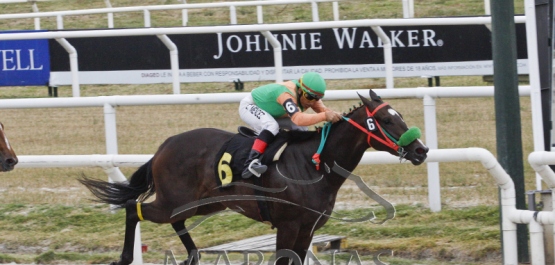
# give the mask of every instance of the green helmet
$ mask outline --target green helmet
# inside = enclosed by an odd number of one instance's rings
[[[314,97],[320,99],[324,97],[325,92],[326,88],[326,84],[325,80],[321,77],[321,75],[315,72],[306,72],[308,73],[303,74],[299,80],[299,84],[302,89],[304,92],[309,94]]]

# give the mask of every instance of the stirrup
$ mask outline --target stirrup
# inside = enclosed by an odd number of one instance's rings
[[[267,170],[267,166],[266,165],[262,165],[258,159],[253,159],[255,160],[251,161],[247,168],[243,171],[242,176],[244,178],[250,178],[252,174],[253,175],[257,177],[259,177]]]

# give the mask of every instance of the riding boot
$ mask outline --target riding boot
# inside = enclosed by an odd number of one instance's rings
[[[251,150],[249,156],[244,165],[245,167],[242,173],[242,178],[246,179],[251,177],[254,175],[258,177],[267,170],[267,166],[266,165],[262,165],[259,159],[261,155],[258,151],[254,150]]]

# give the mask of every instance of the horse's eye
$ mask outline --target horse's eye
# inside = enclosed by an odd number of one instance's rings
[[[389,118],[387,118],[383,120],[384,124],[388,125],[392,123],[392,120]]]

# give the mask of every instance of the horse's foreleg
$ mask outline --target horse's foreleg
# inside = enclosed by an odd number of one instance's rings
[[[191,237],[190,233],[186,229],[185,224],[185,220],[172,223],[172,226],[176,233],[178,234],[181,241],[185,247],[188,253],[188,258],[182,263],[185,265],[189,264],[194,265],[198,264],[200,257],[200,253],[198,253],[198,250]]]
[[[297,239],[297,236],[299,232],[300,226],[293,224],[288,224],[278,228],[276,239],[276,258],[280,258],[272,264],[283,265],[289,265],[289,258],[293,258],[293,264],[291,265],[302,265],[302,260],[299,264],[294,257],[290,256],[292,254],[295,243]]]
[[[139,218],[137,213],[136,202],[131,200],[126,203],[125,211],[126,209],[126,219],[125,234],[124,245],[122,253],[120,257],[120,261],[111,263],[111,265],[126,265],[130,264],[133,260],[133,255],[135,236],[135,232],[138,221],[139,223]]]
[[[297,236],[296,241],[292,250],[299,256],[301,261],[304,263],[307,253],[310,247],[311,242],[313,237],[312,230],[311,228],[304,227],[302,228],[301,228],[298,235]]]

